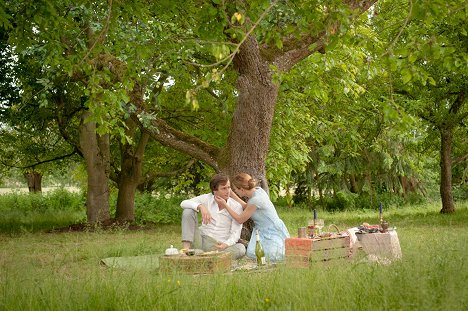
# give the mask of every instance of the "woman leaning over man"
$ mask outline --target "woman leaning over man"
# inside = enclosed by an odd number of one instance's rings
[[[253,231],[258,230],[263,248],[267,259],[272,262],[279,261],[284,259],[285,251],[284,240],[289,237],[289,233],[284,223],[279,217],[275,208],[268,195],[262,188],[257,186],[257,181],[249,175],[245,173],[239,173],[231,182],[234,191],[231,191],[231,197],[242,205],[243,209],[242,213],[238,214],[227,205],[224,200],[215,198],[219,206],[223,206],[235,220],[241,224],[251,218],[254,223]],[[251,240],[249,242],[246,253],[248,257],[255,258],[256,235],[252,234]],[[246,204],[239,196],[249,198]]]

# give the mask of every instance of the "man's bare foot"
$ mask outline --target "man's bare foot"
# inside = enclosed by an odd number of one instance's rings
[[[182,241],[183,245],[183,249],[191,249],[192,247],[192,243],[188,241]]]

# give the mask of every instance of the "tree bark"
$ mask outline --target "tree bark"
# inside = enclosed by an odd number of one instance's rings
[[[451,213],[455,212],[455,208],[454,203],[452,189],[452,162],[451,155],[452,143],[453,129],[450,127],[441,127],[440,130],[441,137],[440,156],[440,175],[440,193],[442,202],[442,206],[441,213]]]
[[[358,185],[355,174],[350,174],[349,176],[350,188],[350,192],[355,193],[359,193]]]
[[[80,147],[85,160],[88,177],[87,202],[86,200],[87,212],[87,220],[89,224],[104,223],[110,222],[109,203],[109,190],[110,156],[110,152],[109,135],[98,135],[96,132],[96,123],[92,122],[84,122],[90,115],[90,111],[85,111],[82,116],[82,120],[79,133],[80,137]]]
[[[25,178],[27,179],[28,187],[30,193],[35,193],[42,192],[42,174],[38,172],[34,171],[29,171],[31,172],[24,173]]]
[[[252,35],[244,43],[240,51],[234,59],[234,65],[238,73],[237,87],[239,95],[233,118],[228,141],[227,156],[224,163],[220,163],[220,167],[225,169],[229,175],[233,176],[241,172],[245,172],[256,178],[261,182],[261,186],[268,191],[268,186],[266,179],[265,163],[270,141],[270,133],[279,86],[272,83],[272,73],[268,62],[262,59],[257,41]]]
[[[119,222],[133,222],[135,219],[135,192],[142,178],[142,171],[144,151],[149,139],[149,135],[143,132],[135,149],[131,144],[127,143],[121,145],[121,168],[117,183],[118,185],[118,193],[116,211],[116,220]],[[137,124],[130,118],[126,120],[127,129],[125,134],[135,140],[136,137]]]

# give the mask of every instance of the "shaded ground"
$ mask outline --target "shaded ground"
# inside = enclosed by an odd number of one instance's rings
[[[105,223],[95,224],[81,223],[68,225],[68,226],[60,228],[56,228],[46,231],[49,233],[76,232],[90,232],[106,230],[110,231],[115,230],[127,230],[131,231],[144,230],[149,230],[154,228],[157,224],[148,222],[143,225],[139,225],[134,223],[121,223],[111,220]],[[254,225],[252,220],[250,219],[243,224],[241,235],[239,242],[247,246],[248,242],[251,238],[252,230]]]
[[[131,231],[144,230],[149,230],[154,228],[154,224],[150,223],[143,225],[139,225],[132,223],[121,223],[113,221],[109,221],[109,222],[97,224],[80,223],[76,224],[72,224],[68,226],[60,228],[56,228],[46,231],[49,233],[74,232],[89,232],[107,230],[111,231],[114,230],[127,230]]]

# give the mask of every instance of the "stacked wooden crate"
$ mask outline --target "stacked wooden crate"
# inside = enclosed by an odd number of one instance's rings
[[[313,262],[320,262],[343,258],[347,258],[351,255],[350,248],[350,236],[335,236],[337,237],[311,239],[309,238],[289,238],[285,240],[286,262],[289,265],[299,267],[307,267]]]

